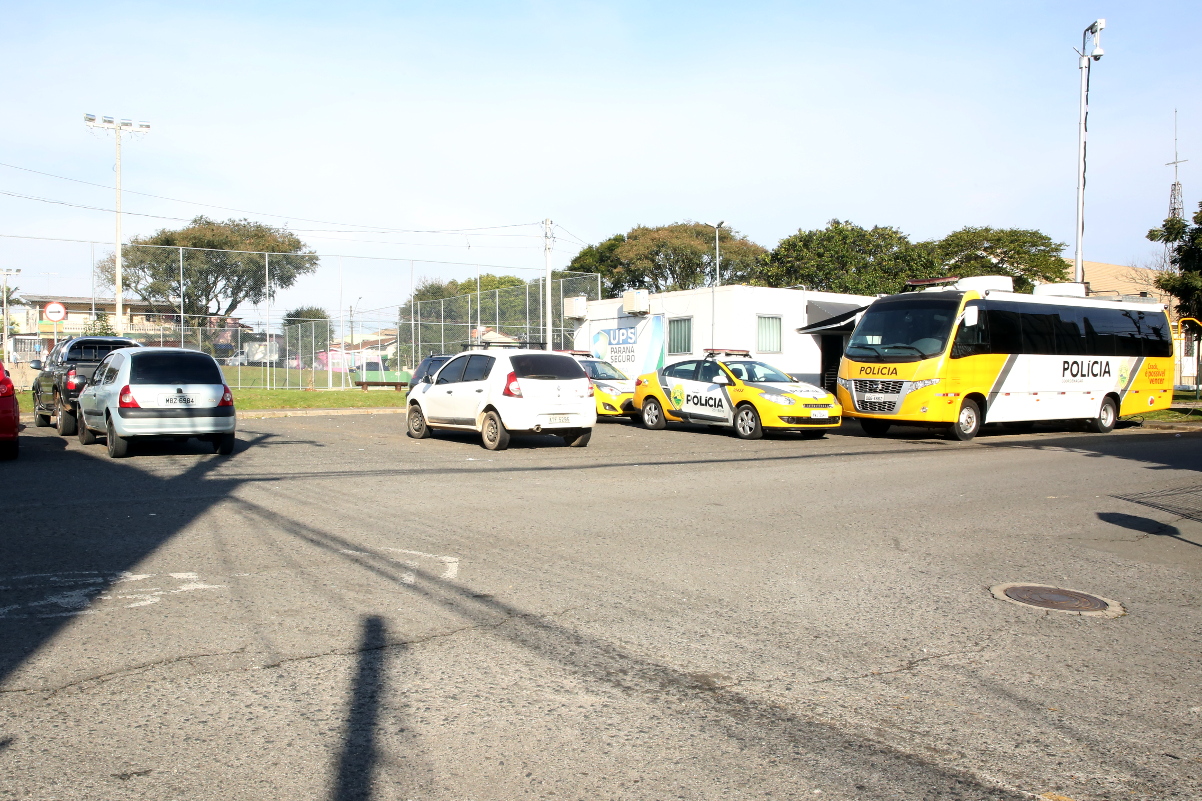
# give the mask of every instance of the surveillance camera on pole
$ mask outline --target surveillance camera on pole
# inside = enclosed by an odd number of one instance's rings
[[[1079,52],[1080,88],[1078,170],[1074,271],[1074,282],[1084,283],[1083,255],[1084,203],[1088,99],[1091,62],[1100,60],[1104,53],[1100,45],[1100,35],[1105,26],[1105,19],[1099,19],[1083,30],[1082,46]]]
[[[117,121],[112,116],[102,116],[98,122],[96,114],[86,113],[84,117],[85,125],[91,128],[110,130],[114,131],[116,144],[115,187],[116,192],[115,271],[114,275],[116,314],[116,333],[124,334],[122,263],[122,191],[121,140],[122,131],[129,133],[150,133],[150,122],[141,121],[136,124],[127,118]]]

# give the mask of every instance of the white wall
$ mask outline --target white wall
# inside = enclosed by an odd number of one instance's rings
[[[650,313],[663,315],[668,319],[687,317],[692,319],[692,352],[688,354],[668,354],[664,359],[666,364],[691,358],[702,358],[709,347],[748,350],[755,357],[789,373],[802,375],[804,380],[818,383],[821,366],[820,338],[814,335],[798,334],[797,329],[808,324],[806,309],[809,300],[861,306],[870,304],[876,298],[871,297],[786,289],[733,285],[716,288],[652,294],[650,298]],[[636,319],[622,314],[622,299],[608,299],[588,303],[588,318],[576,329],[575,348],[582,350],[590,350],[591,334],[590,325],[596,323],[597,328],[611,327],[614,319],[630,324]],[[782,321],[782,340],[780,353],[759,352],[757,348],[758,316],[779,316]]]

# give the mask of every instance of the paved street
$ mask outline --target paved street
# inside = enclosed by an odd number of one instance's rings
[[[965,445],[912,429],[892,439],[866,439],[854,425],[819,442],[768,439],[752,442],[701,429],[649,432],[625,423],[599,426],[588,449],[570,449],[549,438],[516,438],[510,451],[491,453],[467,435],[408,440],[400,414],[243,420],[234,457],[214,457],[197,443],[156,445],[120,462],[43,429],[27,428],[20,462],[0,464],[6,514],[0,546],[0,799],[410,799],[433,800],[756,798],[889,799],[1194,799],[1202,796],[1202,435],[1124,430],[1105,437],[1046,427],[1029,436],[988,433]],[[1129,614],[1115,619],[1075,616],[996,600],[989,587],[1018,581],[1070,587],[1120,602]]]

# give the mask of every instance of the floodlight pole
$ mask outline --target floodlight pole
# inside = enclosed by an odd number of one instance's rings
[[[715,338],[716,308],[715,287],[720,285],[720,256],[719,233],[725,221],[721,221],[717,224],[704,223],[715,228],[715,272],[714,281],[711,285],[711,348],[715,347],[714,338]]]
[[[8,277],[21,274],[21,269],[4,268],[0,273],[3,277],[3,335],[2,346],[0,346],[0,362],[8,363],[10,358],[9,320],[8,303]]]
[[[1105,26],[1105,19],[1098,19],[1083,31],[1082,46],[1079,56],[1080,86],[1079,116],[1078,170],[1074,268],[1074,281],[1082,284],[1084,280],[1083,257],[1084,205],[1086,166],[1086,151],[1088,100],[1091,61],[1099,60],[1103,54],[1100,44],[1100,32]],[[1093,36],[1094,47],[1091,52],[1087,50],[1088,39]]]
[[[543,221],[544,229],[545,285],[545,335],[546,341],[545,350],[552,351],[553,324],[551,280],[552,282],[551,252],[553,241],[552,222],[549,218]]]
[[[116,151],[115,176],[115,263],[114,282],[115,294],[116,332],[120,335],[124,334],[123,300],[122,207],[122,182],[121,137],[122,130],[140,133],[148,133],[151,125],[143,120],[135,126],[132,120],[124,119],[118,121],[111,117],[103,116],[98,122],[96,115],[88,113],[84,115],[85,124],[89,127],[113,130],[115,135]]]

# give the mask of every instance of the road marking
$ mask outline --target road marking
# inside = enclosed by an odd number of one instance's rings
[[[459,566],[459,559],[456,557],[436,555],[413,550],[394,548],[384,548],[384,550],[413,555],[425,558],[432,559],[442,562],[445,567],[445,571],[441,577],[443,579],[456,579]],[[416,564],[406,563],[415,568]]]
[[[154,578],[157,574],[134,574],[127,571],[105,574],[94,571],[74,571],[65,573],[30,574],[0,578],[0,590],[28,592],[42,590],[41,599],[0,606],[0,618],[55,618],[97,613],[99,607],[112,606],[106,601],[133,601],[120,606],[127,608],[136,608],[159,603],[164,596],[203,590],[221,589],[227,585],[205,584],[195,572],[169,573],[159,577],[173,579],[179,583],[175,588],[149,587],[138,583]]]

